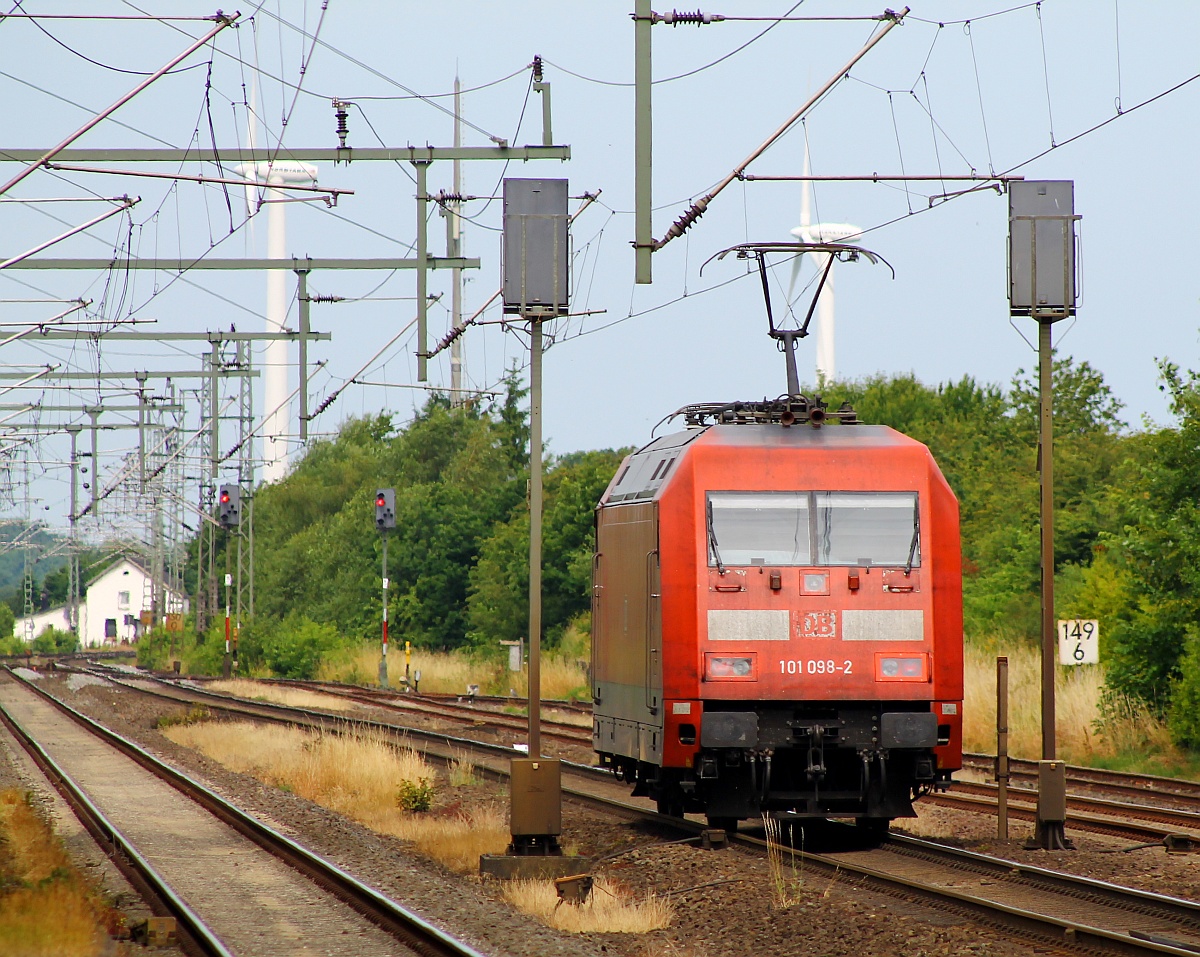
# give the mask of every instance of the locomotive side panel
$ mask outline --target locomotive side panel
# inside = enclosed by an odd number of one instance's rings
[[[594,561],[592,682],[594,722],[593,734],[595,750],[653,763],[661,760],[663,719],[661,657],[661,625],[657,507],[649,502],[600,508],[596,517],[597,553]]]

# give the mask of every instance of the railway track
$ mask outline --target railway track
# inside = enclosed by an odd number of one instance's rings
[[[403,693],[382,689],[312,681],[288,681],[281,684],[347,699],[387,710],[451,718],[489,724],[525,733],[528,728],[528,715],[509,713],[499,709],[516,707],[524,711],[524,704],[505,698],[466,696],[441,695],[431,696]],[[579,711],[558,702],[543,702],[542,735],[574,744],[582,743],[590,748],[592,743],[590,723],[586,726],[545,717],[559,710]]]
[[[223,800],[212,791],[10,672],[0,683],[0,713],[4,722],[81,816],[92,834],[128,861],[130,882],[150,896],[153,909],[177,919],[186,952],[224,957],[231,955],[381,954],[480,957],[478,953],[324,859]]]
[[[1076,792],[1095,792],[1110,796],[1129,797],[1169,807],[1200,812],[1200,783],[1160,776],[1113,771],[1067,765],[1067,787]],[[1009,758],[1010,784],[1035,784],[1038,776],[1037,762],[1023,759]],[[996,758],[992,755],[964,753],[964,769],[987,775],[994,775]]]
[[[919,897],[972,921],[981,921],[1033,939],[1039,946],[1070,951],[1076,948],[1134,954],[1193,954],[1200,952],[1200,904],[1182,900],[893,834],[879,849],[823,852],[808,849],[798,850],[807,866],[825,868],[830,875],[854,876],[873,888],[903,898]],[[610,812],[694,835],[704,829],[701,823],[657,815],[646,802],[632,801],[605,771],[564,761],[564,796]],[[503,777],[512,748],[424,731],[392,728],[396,732],[439,744],[441,753],[474,749],[481,768]],[[312,721],[312,713],[255,702],[253,710],[272,711],[276,720]],[[764,853],[764,838],[749,833],[733,835],[734,842]],[[242,711],[246,704],[231,701],[217,705],[221,710]],[[173,695],[189,689],[166,689],[153,693]]]
[[[1136,843],[1165,842],[1178,851],[1200,846],[1200,814],[1147,804],[1115,801],[1072,795],[1069,802],[1068,825],[1075,829],[1113,836]],[[103,669],[96,671],[121,684],[149,692],[148,683],[158,686],[160,694],[187,702],[201,701],[230,713],[279,721],[281,714],[306,715],[310,726],[330,729],[346,719],[313,709],[296,709],[216,692],[158,676],[132,676]],[[511,757],[513,744],[523,742],[528,722],[521,717],[447,701],[429,703],[374,688],[377,693],[363,694],[356,688],[348,698],[400,714],[413,714],[458,721],[477,729],[492,727],[506,731],[507,740],[497,742],[500,754]],[[975,782],[956,782],[950,791],[926,796],[924,801],[978,813],[997,814],[996,786]],[[575,726],[552,723],[543,733],[550,740],[591,750],[590,730]],[[1010,818],[1031,822],[1035,817],[1036,791],[1010,787]],[[432,741],[441,736],[413,727],[399,729],[385,722],[367,723],[390,733],[402,733]],[[339,687],[323,682],[275,682],[279,684],[327,693]],[[472,745],[473,739],[446,736],[460,748]],[[608,772],[602,772],[607,780],[613,780]],[[1149,793],[1143,787],[1136,793]],[[1086,776],[1088,769],[1077,769]]]

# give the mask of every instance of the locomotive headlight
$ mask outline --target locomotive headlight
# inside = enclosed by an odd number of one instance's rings
[[[735,679],[754,680],[755,663],[753,655],[741,656],[715,655],[705,655],[705,676],[707,680],[720,680]]]
[[[928,655],[922,655],[903,656],[877,655],[877,680],[914,681],[928,681]]]

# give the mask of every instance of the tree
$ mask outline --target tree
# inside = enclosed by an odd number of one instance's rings
[[[572,453],[555,462],[546,475],[543,514],[543,625],[548,644],[552,645],[572,619],[590,610],[592,552],[594,547],[593,511],[628,449]],[[472,641],[490,649],[499,641],[528,637],[528,601],[529,511],[526,505],[497,527],[481,546],[478,562],[471,572],[468,611]]]
[[[0,640],[14,635],[16,618],[11,608],[5,603],[0,603]]]
[[[958,498],[963,548],[965,629],[969,635],[1035,636],[1040,626],[1037,597],[1040,578],[1037,385],[1020,369],[1008,392],[968,377],[932,388],[910,376],[877,376],[852,383],[839,383],[829,390],[831,405],[849,399],[863,421],[890,425],[927,445]],[[1126,440],[1120,433],[1119,405],[1099,373],[1087,363],[1063,357],[1054,361],[1055,409],[1056,569],[1068,565],[1087,567],[1102,531],[1111,527],[1116,515],[1107,491],[1109,479],[1121,465]]]
[[[1118,554],[1129,583],[1131,612],[1112,634],[1109,680],[1115,689],[1138,697],[1162,713],[1170,709],[1172,694],[1184,675],[1181,663],[1189,631],[1200,618],[1200,375],[1194,372],[1182,373],[1177,365],[1165,360],[1159,362],[1163,390],[1169,392],[1176,425],[1151,430],[1135,446],[1140,454],[1128,464],[1127,477],[1119,493],[1125,513],[1124,529],[1109,536],[1110,547]],[[1200,655],[1194,652],[1188,657],[1192,667],[1200,661]],[[1197,679],[1189,674],[1187,680],[1193,688]]]
[[[395,487],[397,525],[388,537],[389,615],[395,637],[427,646],[453,648],[466,642],[468,580],[482,541],[519,506],[525,486],[522,453],[527,433],[514,379],[509,393],[500,407],[452,408],[443,396],[434,395],[406,428],[395,430],[388,415],[350,421],[331,442],[318,443],[283,482],[261,490],[256,504],[259,614],[275,621],[295,613],[354,637],[375,636],[381,617],[381,541],[371,519],[373,494],[378,487]]]

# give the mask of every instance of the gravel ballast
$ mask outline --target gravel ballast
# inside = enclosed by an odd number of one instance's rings
[[[689,844],[664,844],[676,835],[604,815],[569,800],[564,802],[562,843],[570,850],[596,857],[627,850],[596,869],[633,892],[670,896],[675,915],[669,928],[644,934],[565,934],[511,909],[493,883],[454,874],[393,838],[382,836],[295,795],[228,770],[194,751],[176,745],[155,729],[160,717],[182,714],[185,707],[120,688],[47,675],[41,686],[205,783],[226,798],[327,857],[371,885],[485,953],[499,955],[582,955],[710,957],[893,954],[924,957],[991,954],[1018,955],[1046,952],[1045,943],[1019,943],[1008,934],[935,907],[865,889],[849,874],[832,875],[801,865],[784,873],[791,899],[788,907],[776,906],[768,863],[760,856],[734,847],[711,852]],[[973,850],[1192,899],[1200,892],[1200,855],[1167,855],[1162,848],[1119,853],[1129,843],[1071,831],[1075,852],[1025,851],[1028,827],[1015,823],[1009,842],[996,841],[994,818],[959,810],[920,805],[920,819],[910,823],[913,832]],[[505,786],[475,784],[462,800],[508,802]]]

